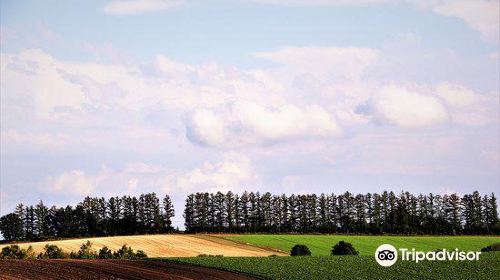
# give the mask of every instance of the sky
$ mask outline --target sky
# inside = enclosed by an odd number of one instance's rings
[[[160,196],[170,194],[176,207],[175,225],[181,226],[184,200],[188,193],[245,190],[275,193],[360,193],[389,191],[462,195],[477,190],[483,194],[500,191],[499,0],[174,0],[78,1],[1,0],[0,43],[1,135],[0,214],[11,212],[18,203],[35,204],[42,199],[46,205],[74,205],[88,195],[109,197],[155,192]]]

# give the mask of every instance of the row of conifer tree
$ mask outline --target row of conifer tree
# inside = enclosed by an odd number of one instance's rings
[[[245,191],[241,194],[228,193],[198,193],[187,195],[183,214],[186,233],[210,232],[251,233],[257,232],[268,233],[331,233],[354,234],[420,234],[443,235],[476,234],[500,234],[500,225],[495,194],[481,196],[477,191],[460,197],[456,194],[436,195],[431,193],[427,195],[420,194],[416,196],[408,192],[402,192],[397,195],[393,192],[354,194],[348,192],[341,194],[310,194],[274,195],[270,193],[249,192]],[[87,197],[75,207],[46,207],[41,200],[36,206],[18,205],[13,213],[0,217],[0,230],[5,240],[12,241],[83,237],[167,233],[174,231],[171,223],[175,213],[171,198],[167,194],[161,201],[155,193],[141,194],[138,198],[129,196],[105,198]]]
[[[460,197],[456,194],[446,195],[422,194],[415,196],[408,192],[402,192],[398,195],[392,192],[357,194],[350,193],[336,194],[273,195],[269,193],[245,192],[240,195],[232,193],[196,193],[188,196],[185,203],[184,215],[186,232],[232,232],[236,233],[255,232],[278,233],[314,233],[377,234],[421,234],[444,235],[471,234],[500,234],[500,227],[495,194],[481,196],[477,191]]]
[[[155,193],[147,193],[138,197],[129,196],[105,198],[87,197],[75,207],[70,206],[60,207],[53,206],[49,208],[40,201],[36,206],[27,206],[20,204],[16,207],[14,212],[0,217],[0,230],[5,240],[39,240],[61,238],[125,235],[143,234],[166,233],[173,231],[172,224],[172,218],[175,213],[171,198],[167,195],[163,198],[162,203]]]

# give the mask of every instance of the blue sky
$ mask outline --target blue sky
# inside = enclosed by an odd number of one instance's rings
[[[183,198],[189,192],[245,189],[275,192],[372,192],[384,190],[465,194],[476,189],[484,193],[499,190],[499,29],[498,1],[474,0],[309,0],[231,0],[209,1],[132,0],[122,1],[24,1],[2,0],[1,5],[1,188],[1,212],[11,211],[18,202],[32,204],[42,199],[48,204],[63,205],[76,202],[86,195],[106,196],[152,192],[172,194],[180,214]]]

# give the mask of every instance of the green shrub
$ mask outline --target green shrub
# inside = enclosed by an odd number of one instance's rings
[[[112,252],[108,247],[104,246],[99,251],[98,258],[101,259],[111,259],[113,258],[113,254]]]
[[[133,248],[126,246],[128,245],[123,245],[122,247],[113,254],[114,258],[123,259],[131,259],[135,258],[135,254],[132,249]]]
[[[27,255],[26,258],[33,259],[37,258],[36,257],[35,253],[32,246],[30,245],[26,251]]]
[[[351,243],[343,241],[341,241],[332,247],[331,253],[332,257],[334,255],[358,255],[359,253],[353,246]]]
[[[97,252],[93,250],[92,249],[92,243],[89,241],[88,241],[84,244],[82,244],[77,254],[77,258],[80,259],[93,259],[97,258]]]
[[[56,259],[62,259],[67,258],[70,256],[57,246],[55,245],[50,245],[48,244],[44,247],[45,251],[43,255],[43,258]]]
[[[26,250],[25,249],[21,249],[18,245],[12,245],[2,248],[1,254],[1,258],[4,259],[23,259],[27,258],[28,255]]]
[[[310,250],[309,249],[306,245],[296,244],[291,250],[291,256],[310,256],[311,254]]]
[[[136,258],[146,258],[148,257],[146,253],[144,251],[140,250],[138,250],[135,255]]]
[[[500,243],[496,243],[489,245],[481,249],[481,252],[487,252],[496,251],[500,251]]]

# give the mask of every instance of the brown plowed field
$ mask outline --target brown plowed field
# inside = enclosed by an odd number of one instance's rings
[[[39,242],[23,243],[17,244],[22,248],[26,249],[31,245],[36,253],[43,252],[45,244],[51,244],[56,245],[66,252],[77,252],[82,244],[88,240],[92,242],[93,250],[98,250],[104,246],[106,246],[111,250],[115,251],[125,244],[135,250],[142,250],[150,257],[190,257],[197,256],[201,254],[214,255],[232,256],[236,257],[249,256],[261,257],[279,253],[254,246],[243,244],[220,238],[207,235],[168,234],[162,235],[147,235],[125,236],[105,237]],[[0,248],[8,245],[0,246]]]
[[[0,279],[5,280],[23,279],[36,280],[56,279],[59,280],[89,280],[100,279],[105,280],[110,279],[139,279],[146,280],[150,279],[179,280],[256,280],[256,278],[225,271],[182,264],[150,260],[0,260]]]

